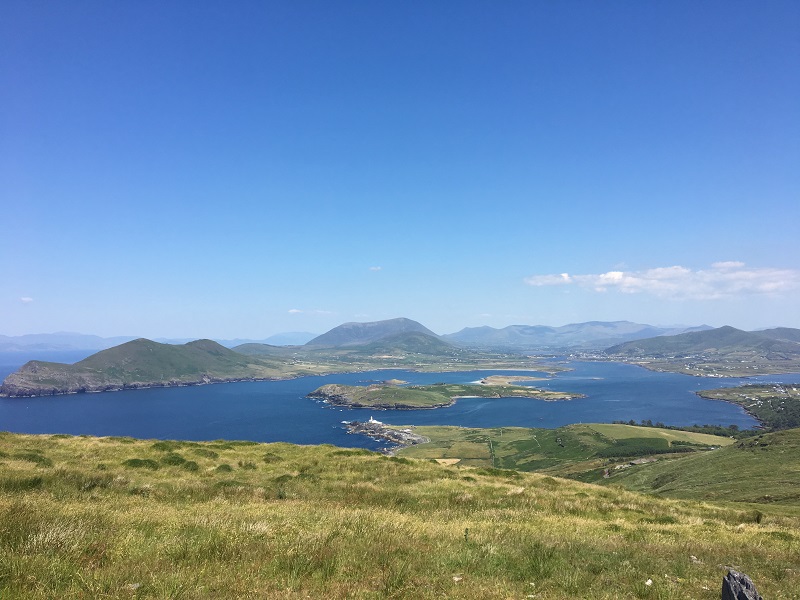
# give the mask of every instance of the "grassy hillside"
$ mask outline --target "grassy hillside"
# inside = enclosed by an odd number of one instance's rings
[[[392,354],[409,352],[421,354],[459,354],[463,352],[449,343],[442,340],[435,336],[420,332],[406,332],[388,336],[360,347],[359,349],[362,353],[373,354]]]
[[[793,598],[800,587],[799,515],[765,508],[759,516],[752,509],[670,500],[535,474],[453,467],[337,448],[227,442],[182,443],[103,438],[0,434],[0,596],[4,600],[66,598],[467,598],[718,599],[724,564],[747,572],[768,599]]]
[[[800,429],[792,429],[748,438],[711,453],[688,455],[675,460],[638,466],[612,476],[609,482],[643,492],[678,498],[759,503],[764,505],[782,504],[794,507],[800,506]]]
[[[645,427],[615,424],[576,424],[554,429],[508,428],[480,429],[455,427],[414,427],[414,433],[431,439],[429,443],[403,449],[399,452],[400,456],[443,460],[466,466],[514,469],[525,471],[539,471],[597,481],[602,478],[604,469],[642,456],[665,455],[731,444],[734,440],[719,436]]]

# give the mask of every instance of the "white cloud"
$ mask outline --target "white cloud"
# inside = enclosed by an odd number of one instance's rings
[[[23,304],[29,304],[34,302],[34,299],[30,297],[21,297],[20,300]]]
[[[542,275],[532,276],[525,279],[525,282],[533,286],[545,286],[562,285],[572,283],[570,276],[566,272],[559,275]]]
[[[710,269],[694,270],[680,266],[660,267],[639,271],[611,271],[599,274],[571,275],[564,273],[557,275],[537,275],[526,278],[525,283],[535,286],[575,285],[601,292],[616,290],[627,294],[645,293],[664,298],[679,299],[716,299],[735,296],[759,294],[777,294],[800,288],[800,271],[792,269],[762,268],[747,268],[744,263],[735,261],[713,263]]]
[[[332,311],[322,310],[317,309],[315,310],[304,310],[293,308],[288,311],[289,314],[306,314],[329,315],[336,314]]]
[[[374,272],[381,271],[383,267],[379,266],[372,266],[368,268],[370,269],[369,270]]]
[[[745,266],[745,263],[737,261],[723,261],[719,262],[712,263],[712,268],[719,269],[727,269],[740,268]]]

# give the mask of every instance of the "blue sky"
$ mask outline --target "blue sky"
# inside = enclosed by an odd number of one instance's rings
[[[747,329],[779,325],[800,327],[800,2],[591,2],[351,1],[221,2],[6,1],[0,4],[0,195],[3,228],[0,267],[0,335],[73,331],[111,336],[257,338],[284,331],[322,332],[345,321],[367,321],[403,316],[419,320],[439,334],[477,325],[547,324],[624,319],[655,324],[728,324]]]

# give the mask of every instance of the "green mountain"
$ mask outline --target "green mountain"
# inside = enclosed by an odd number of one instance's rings
[[[457,348],[434,335],[416,331],[411,331],[387,336],[373,342],[357,346],[357,350],[362,353],[377,354],[413,353],[431,355],[454,355],[462,352]]]
[[[397,318],[388,320],[361,323],[355,322],[344,323],[309,341],[305,346],[314,347],[343,347],[368,344],[392,336],[405,333],[423,333],[433,337],[438,336],[418,322],[405,318]]]
[[[160,386],[170,386],[253,379],[266,379],[288,375],[286,359],[255,358],[232,351],[211,340],[198,340],[182,345],[163,344],[145,339],[137,339],[97,353],[72,365],[32,360],[7,377],[0,388],[0,394],[11,396],[25,396],[104,391]]]

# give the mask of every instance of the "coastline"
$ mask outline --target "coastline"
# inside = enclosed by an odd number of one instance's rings
[[[709,400],[725,402],[736,406],[740,408],[749,416],[755,420],[759,424],[752,429],[761,429],[765,431],[770,431],[770,428],[767,423],[754,414],[749,408],[739,403],[729,399],[708,397],[702,395],[703,390],[699,390],[694,392],[698,397]]]
[[[350,434],[364,435],[372,439],[379,441],[387,441],[395,446],[391,448],[383,448],[381,453],[392,456],[399,450],[412,446],[430,442],[429,438],[415,434],[413,431],[413,426],[400,429],[371,418],[367,422],[354,421],[344,422],[349,435]]]

